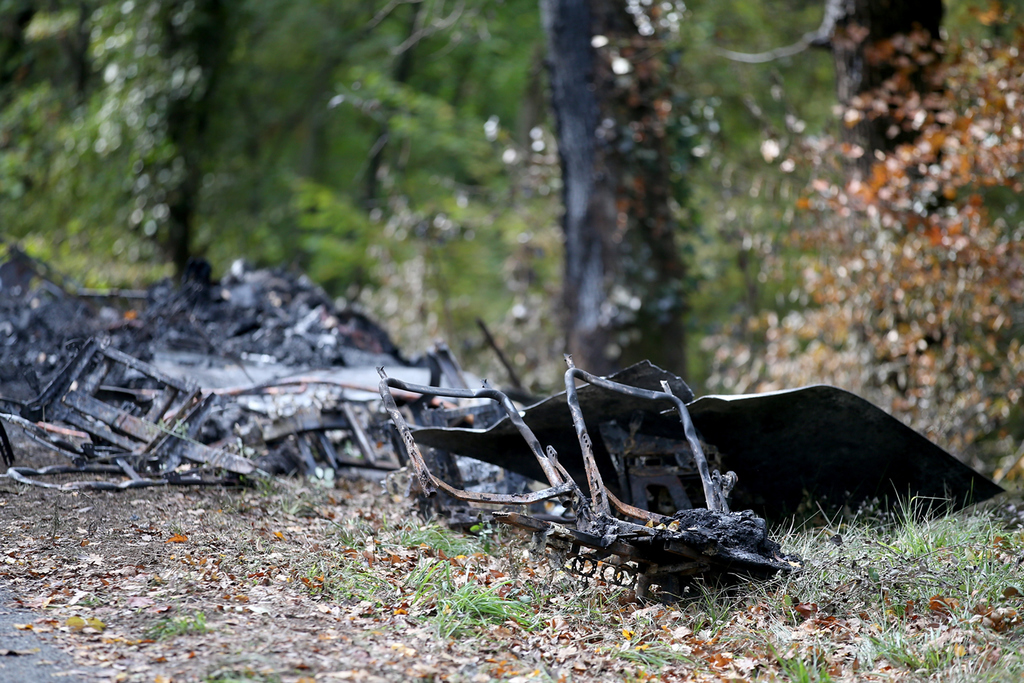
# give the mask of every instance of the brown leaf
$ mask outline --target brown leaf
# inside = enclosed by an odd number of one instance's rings
[[[812,617],[818,610],[817,604],[813,603],[798,603],[792,608],[805,619]]]
[[[959,601],[953,598],[944,597],[936,595],[931,597],[929,601],[929,607],[932,611],[947,615],[950,614],[951,610],[959,607]]]

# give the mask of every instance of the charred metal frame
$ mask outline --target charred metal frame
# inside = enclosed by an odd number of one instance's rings
[[[109,489],[161,485],[165,483],[201,483],[194,473],[182,474],[175,471],[183,461],[240,474],[259,474],[257,467],[247,458],[199,443],[196,439],[218,397],[211,395],[204,397],[194,383],[170,377],[151,365],[91,339],[35,399],[20,410],[20,415],[0,414],[7,421],[20,426],[31,439],[72,459],[75,467],[51,467],[38,470],[9,467],[7,477],[39,486],[69,489]],[[121,473],[129,480],[118,485],[107,482],[74,482],[64,485],[53,485],[26,478],[32,476],[74,473]],[[136,389],[107,385],[103,382],[117,366],[148,380],[156,388]],[[92,437],[93,443],[77,448],[65,440],[52,440],[47,433]],[[124,398],[122,406],[103,400],[100,396]],[[70,424],[75,430],[63,429],[50,424],[54,420]]]
[[[714,569],[766,575],[799,566],[781,554],[777,545],[767,543],[756,552],[728,548],[726,540],[721,546],[712,529],[696,519],[701,515],[712,515],[711,528],[718,522],[765,527],[763,521],[749,513],[730,513],[725,499],[736,475],[711,472],[685,404],[664,384],[661,392],[621,384],[577,369],[566,355],[568,369],[565,374],[566,397],[581,448],[590,495],[586,496],[561,464],[551,445],[544,449],[509,398],[500,391],[487,387],[477,391],[415,385],[388,377],[383,368],[379,368],[381,398],[404,443],[411,464],[423,493],[429,497],[440,489],[453,498],[470,503],[525,505],[556,498],[571,506],[576,515],[575,529],[516,512],[506,511],[492,513],[496,520],[532,532],[539,545],[551,545],[570,559],[567,568],[584,578],[598,578],[617,585],[628,585],[643,593],[654,583],[670,594],[678,590],[680,578]],[[702,483],[708,510],[687,517],[687,528],[681,528],[679,517],[668,517],[623,503],[604,486],[594,455],[593,447],[576,393],[576,380],[637,398],[670,404],[679,417]],[[410,428],[390,392],[394,389],[426,395],[468,399],[486,398],[498,402],[526,442],[551,486],[547,489],[527,494],[503,494],[470,492],[453,487],[430,473]],[[613,510],[624,518],[613,516]]]
[[[607,515],[611,512],[609,502],[622,514],[646,521],[661,521],[664,517],[622,502],[604,486],[594,455],[592,441],[588,433],[576,391],[575,380],[577,379],[604,389],[637,398],[670,402],[679,416],[701,480],[708,509],[719,512],[729,512],[723,485],[723,478],[728,483],[736,477],[730,472],[724,478],[716,471],[710,473],[708,464],[688,411],[681,399],[672,394],[667,382],[662,382],[663,392],[657,392],[622,384],[602,377],[595,376],[574,366],[571,356],[566,355],[565,360],[569,367],[564,376],[567,400],[582,451],[594,508],[598,513]]]
[[[575,493],[581,495],[578,488],[569,475],[558,463],[556,451],[549,447],[545,453],[539,441],[520,416],[518,410],[505,394],[493,388],[485,388],[476,391],[465,389],[433,387],[411,384],[387,376],[382,367],[377,369],[381,377],[379,388],[384,406],[401,437],[421,489],[426,496],[432,495],[440,488],[455,499],[467,502],[526,505]],[[544,472],[551,486],[544,490],[527,494],[502,494],[467,491],[453,487],[435,476],[428,469],[407,422],[398,407],[391,392],[392,388],[424,395],[433,395],[454,398],[472,399],[487,398],[499,403],[522,436]]]
[[[380,391],[384,406],[400,434],[423,491],[428,496],[440,488],[454,498],[468,502],[526,505],[572,493],[583,498],[582,492],[558,461],[556,452],[549,446],[546,451],[520,415],[518,410],[504,392],[488,387],[479,390],[433,387],[411,384],[387,376],[383,368],[377,368],[381,376]],[[455,488],[430,473],[406,421],[394,400],[391,388],[418,394],[467,399],[487,398],[497,402],[523,437],[547,478],[550,488],[530,494],[498,494],[470,492]],[[729,512],[722,483],[736,477],[731,473],[723,477],[716,471],[711,473],[685,404],[663,383],[663,392],[656,392],[615,382],[586,372],[574,366],[571,357],[566,356],[567,370],[564,377],[568,404],[582,451],[590,495],[586,505],[597,515],[611,516],[613,506],[617,512],[645,523],[669,523],[671,518],[624,503],[607,489],[599,472],[592,444],[576,392],[575,381],[579,379],[604,389],[643,399],[670,402],[678,414],[701,479],[708,509],[718,512]]]

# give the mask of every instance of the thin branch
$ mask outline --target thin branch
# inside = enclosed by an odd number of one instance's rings
[[[430,25],[420,28],[411,36],[400,45],[396,47],[392,50],[392,54],[397,56],[407,51],[424,39],[454,26],[461,18],[465,9],[465,0],[460,0],[447,17],[435,20]]]
[[[808,34],[799,41],[791,45],[774,49],[766,52],[756,53],[741,53],[712,46],[713,54],[738,62],[752,64],[765,63],[796,55],[810,47],[812,43],[811,38],[818,34]]]
[[[513,386],[517,389],[524,390],[522,383],[516,371],[502,349],[494,338],[486,324],[482,319],[478,317],[475,321],[481,330],[487,342],[495,352],[500,362],[506,371]]]
[[[399,5],[406,4],[418,4],[423,0],[390,0],[385,7],[380,10],[363,28],[364,33],[372,30],[391,14]]]
[[[718,55],[737,62],[752,64],[765,63],[796,55],[810,47],[829,47],[832,34],[838,21],[847,14],[841,0],[827,0],[825,4],[825,12],[821,24],[817,30],[807,33],[798,41],[794,44],[759,53],[741,53],[712,46],[712,52]]]

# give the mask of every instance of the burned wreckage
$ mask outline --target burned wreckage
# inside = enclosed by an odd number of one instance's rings
[[[380,394],[400,437],[418,492],[445,501],[440,509],[466,521],[474,519],[458,503],[490,507],[495,520],[532,533],[537,541],[564,555],[574,573],[650,593],[653,587],[673,596],[687,577],[700,574],[762,577],[801,566],[768,537],[765,517],[779,519],[795,510],[809,494],[823,504],[852,504],[877,498],[894,503],[912,497],[940,502],[942,509],[956,508],[994,496],[1002,489],[869,402],[832,386],[818,386],[750,396],[696,398],[680,378],[645,361],[605,378],[577,369],[568,356],[564,391],[520,410],[501,391],[488,387],[478,390],[417,386],[389,377],[381,367]],[[487,462],[533,481],[546,480],[548,484],[499,493],[452,486],[461,471],[452,461],[452,453]],[[487,403],[468,408],[427,410],[420,427],[411,426],[395,400],[396,391]],[[529,512],[507,510],[509,506],[530,506]],[[543,501],[560,501],[559,505],[537,506]]]
[[[576,574],[645,592],[677,594],[681,582],[694,575],[736,574],[759,577],[794,569],[800,563],[768,538],[766,521],[792,513],[810,496],[824,504],[856,504],[867,499],[933,498],[955,508],[993,496],[1001,489],[872,404],[835,387],[817,386],[759,395],[696,397],[680,378],[645,361],[604,378],[567,364],[565,391],[539,401],[519,400],[487,384],[474,390],[448,348],[440,344],[416,361],[407,361],[371,320],[338,307],[306,278],[237,266],[217,284],[202,269],[178,288],[162,283],[145,292],[87,293],[54,279],[21,253],[17,265],[32,276],[13,281],[0,270],[0,450],[11,481],[62,489],[121,489],[145,486],[230,483],[292,471],[315,477],[356,474],[398,481],[400,472],[409,472],[409,491],[423,506],[457,524],[475,524],[481,515],[530,533]],[[62,464],[33,468],[18,466],[4,423],[65,458]],[[104,296],[130,298],[129,312],[114,311]]]
[[[420,490],[429,496],[440,490],[459,501],[523,506],[558,499],[571,510],[571,526],[512,511],[493,511],[494,520],[532,532],[541,547],[547,545],[565,556],[571,572],[650,594],[653,586],[670,595],[679,595],[681,578],[714,570],[723,572],[766,575],[800,566],[794,558],[783,555],[780,546],[768,539],[766,522],[751,512],[730,513],[726,499],[737,477],[731,471],[724,476],[709,466],[684,403],[673,394],[667,380],[660,391],[652,391],[592,375],[574,367],[567,356],[566,400],[578,440],[585,472],[586,494],[559,460],[556,448],[543,446],[508,397],[497,389],[432,389],[389,378],[381,367],[380,393],[385,406],[401,436]],[[678,473],[690,468],[695,469],[707,508],[682,508],[670,517],[625,503],[604,485],[575,385],[577,381],[636,400],[669,405],[677,417],[688,449],[670,454]],[[507,494],[459,490],[432,474],[404,417],[391,395],[393,389],[464,399],[491,399],[497,403],[520,435],[551,486],[542,490]],[[680,490],[680,502],[687,496]]]

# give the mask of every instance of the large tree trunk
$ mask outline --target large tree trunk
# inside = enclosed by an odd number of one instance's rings
[[[587,0],[541,0],[542,16],[548,40],[548,60],[552,106],[555,118],[563,181],[565,260],[563,299],[567,350],[574,355],[577,365],[596,374],[605,374],[616,367],[608,352],[611,341],[610,319],[601,311],[607,296],[609,264],[605,262],[613,253],[609,246],[615,216],[612,180],[596,138],[599,110],[594,79],[594,55],[591,6]]]
[[[641,36],[623,3],[612,0],[541,0],[542,15],[548,40],[548,66],[563,178],[565,257],[563,300],[567,347],[579,367],[604,375],[624,363],[646,358],[682,375],[685,371],[683,265],[676,236],[679,227],[670,209],[680,171],[671,169],[669,159],[681,139],[666,123],[673,106],[670,60],[663,45],[654,48],[655,39]]]
[[[865,108],[865,98],[895,94],[924,93],[934,88],[929,76],[938,59],[936,49],[943,12],[942,0],[829,0],[829,10],[835,13],[836,19],[830,43],[836,68],[838,101],[851,112],[846,121],[855,123],[843,126],[843,141],[858,146],[863,152],[854,163],[854,170],[865,175],[875,161],[874,151],[889,152],[899,144],[913,139],[914,131],[902,125],[882,108],[858,116],[857,111]]]

